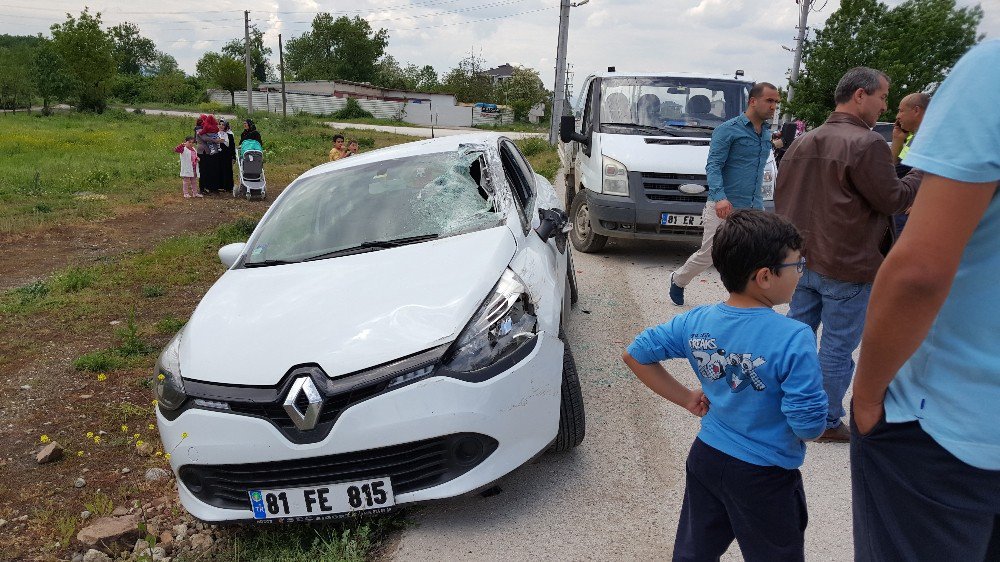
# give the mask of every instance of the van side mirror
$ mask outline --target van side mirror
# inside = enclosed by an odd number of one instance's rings
[[[588,136],[580,133],[576,131],[576,120],[574,116],[562,116],[560,120],[560,140],[565,143],[576,141],[585,144],[589,144],[590,140]]]
[[[232,267],[244,250],[247,244],[243,242],[239,242],[226,245],[219,249],[218,253],[220,261],[228,268]]]

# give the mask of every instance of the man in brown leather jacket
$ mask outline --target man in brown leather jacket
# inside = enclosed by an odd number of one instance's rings
[[[838,83],[835,94],[836,109],[822,126],[799,137],[784,155],[775,191],[775,211],[788,218],[802,233],[805,241],[802,253],[808,263],[790,304],[788,316],[808,324],[815,332],[823,324],[819,355],[828,401],[827,429],[818,441],[849,441],[850,432],[841,419],[844,415],[843,400],[852,378],[855,365],[851,354],[859,346],[872,283],[892,240],[891,215],[902,212],[912,205],[922,174],[916,170],[901,179],[897,178],[890,149],[882,137],[871,130],[880,115],[886,111],[889,81],[881,71],[859,66],[848,71]]]

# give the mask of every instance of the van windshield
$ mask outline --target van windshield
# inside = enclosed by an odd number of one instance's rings
[[[612,77],[601,80],[600,130],[620,134],[690,136],[709,137],[714,127],[746,110],[750,85],[746,82],[712,79],[677,77]]]

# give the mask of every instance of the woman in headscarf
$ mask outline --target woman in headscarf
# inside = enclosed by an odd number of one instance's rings
[[[222,184],[221,189],[232,192],[234,187],[233,170],[233,164],[236,159],[236,150],[235,139],[228,122],[224,119],[219,119],[220,131],[220,137],[222,137],[224,142],[222,153],[223,157],[220,161],[220,171]]]
[[[256,141],[262,145],[261,136],[254,123],[251,119],[246,119],[244,122],[244,129],[241,134],[240,144],[242,144],[244,140],[251,139]]]
[[[220,137],[218,124],[213,115],[200,115],[201,127],[196,133],[197,149],[200,159],[200,169],[199,188],[203,192],[217,193],[223,184],[222,171],[221,166],[224,156],[220,147],[222,141]]]

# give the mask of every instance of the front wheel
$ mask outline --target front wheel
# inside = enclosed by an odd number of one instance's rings
[[[577,446],[582,442],[585,436],[585,423],[584,402],[574,359],[564,332],[560,329],[560,337],[564,343],[563,371],[562,375],[559,426],[556,438],[549,450],[553,452],[564,452]]]
[[[595,233],[592,227],[586,193],[582,190],[573,197],[571,213],[573,220],[573,228],[570,232],[570,238],[575,249],[585,253],[593,253],[602,250],[607,243],[608,237]]]

